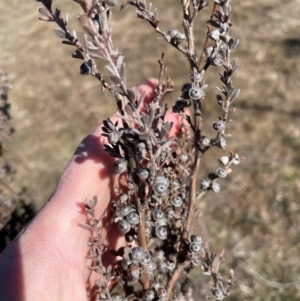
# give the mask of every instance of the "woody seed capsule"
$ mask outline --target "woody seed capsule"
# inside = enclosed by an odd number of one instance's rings
[[[232,164],[236,165],[240,164],[241,160],[238,155],[237,153],[232,161]]]
[[[205,95],[204,91],[200,88],[198,87],[194,87],[190,89],[189,94],[190,98],[194,100],[198,100],[204,97]]]
[[[209,138],[205,136],[201,136],[199,140],[200,147],[204,147],[202,148],[209,146],[211,141],[210,140]]]
[[[210,187],[211,182],[210,181],[206,179],[202,179],[200,182],[200,185],[202,189],[206,189]]]
[[[122,159],[117,161],[114,164],[114,168],[117,174],[122,173],[124,170],[125,172],[126,167],[126,163],[125,160]]]
[[[137,173],[138,177],[142,180],[146,180],[149,176],[149,170],[145,168],[141,168]]]
[[[226,149],[227,145],[227,142],[226,141],[222,136],[216,144],[216,146],[217,146],[222,149]]]
[[[228,156],[221,156],[218,161],[224,166],[225,166],[229,163],[230,159]]]
[[[150,253],[145,251],[141,258],[140,263],[141,261],[141,264],[145,265],[149,265],[152,260],[152,255],[151,257]]]
[[[129,213],[126,217],[127,221],[130,223],[128,224],[135,225],[139,224],[140,220],[139,214],[135,212],[133,212]]]
[[[214,131],[215,130],[219,132],[221,132],[225,130],[225,123],[223,121],[220,120],[215,122],[213,124]]]
[[[193,242],[197,242],[201,244],[203,241],[201,236],[197,235],[191,235],[191,239]]]
[[[176,207],[181,207],[183,202],[181,197],[177,195],[178,196],[175,196],[171,197],[170,201],[173,206]]]
[[[224,295],[221,289],[217,288],[216,288],[214,289],[213,290],[213,295],[215,299],[216,300],[218,301],[223,299],[224,297]]]
[[[201,250],[201,244],[197,242],[192,242],[189,247],[190,251],[193,253],[199,253]]]
[[[227,173],[225,169],[221,168],[218,168],[216,172],[219,177],[224,178],[227,176]]]
[[[132,251],[132,256],[133,260],[135,260],[140,261],[142,257],[145,252],[145,250],[143,248],[138,246],[138,247],[133,248]]]
[[[124,234],[128,233],[129,232],[131,227],[129,223],[124,219],[120,220],[119,219],[118,226],[119,230]]]
[[[192,261],[193,264],[197,266],[197,265],[201,264],[201,259],[199,255],[198,254],[194,254]]]
[[[153,219],[156,221],[160,221],[165,219],[165,215],[163,211],[160,209],[156,209],[154,210],[152,216],[153,214]]]
[[[220,186],[217,182],[213,182],[211,186],[211,189],[214,191],[212,192],[218,193],[220,190]]]
[[[126,205],[120,205],[118,209],[118,212],[124,217],[129,214],[132,210],[132,208],[130,206]]]
[[[161,239],[163,240],[167,238],[168,230],[167,232],[167,227],[165,226],[157,226],[155,230],[156,236]]]

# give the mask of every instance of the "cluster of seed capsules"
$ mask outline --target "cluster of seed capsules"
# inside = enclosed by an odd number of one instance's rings
[[[145,235],[147,239],[148,247],[148,251],[138,245],[131,248],[127,247],[122,255],[122,259],[117,262],[116,272],[119,278],[119,282],[130,291],[130,287],[135,287],[134,291],[134,295],[139,298],[146,301],[158,300],[163,301],[167,299],[166,286],[177,266],[181,264],[192,267],[201,264],[201,254],[203,251],[203,242],[200,236],[193,235],[182,243],[182,234],[184,230],[184,224],[187,212],[189,195],[188,178],[188,172],[190,167],[191,161],[188,155],[184,153],[177,154],[174,152],[171,156],[172,158],[165,165],[164,172],[155,175],[153,182],[150,202],[146,204],[143,209],[145,218]],[[113,204],[113,221],[118,224],[119,231],[124,234],[127,242],[138,244],[139,228],[141,221],[141,216],[135,203],[136,199],[136,194],[129,175],[128,182],[128,192],[120,194],[118,201]],[[185,168],[187,174],[180,177],[175,173],[178,168]],[[141,284],[148,289],[135,288]],[[181,292],[181,288],[177,292]]]
[[[118,229],[125,237],[127,242],[137,246],[131,248],[126,247],[122,259],[118,261],[115,271],[120,283],[128,289],[132,286],[140,285],[140,289],[134,289],[134,296],[146,301],[159,300],[163,301],[167,299],[166,286],[178,264],[188,267],[201,265],[201,258],[204,254],[203,242],[200,236],[192,235],[187,239],[183,239],[183,233],[188,212],[189,196],[190,198],[189,184],[191,169],[193,165],[193,152],[187,153],[183,150],[179,153],[172,144],[157,155],[160,143],[163,143],[165,138],[155,129],[157,121],[162,117],[156,111],[157,118],[152,117],[153,122],[147,131],[152,131],[152,135],[141,134],[145,129],[119,128],[117,123],[113,124],[109,119],[105,121],[103,131],[110,144],[105,146],[105,150],[117,159],[114,165],[117,174],[127,172],[127,187],[121,191],[117,201],[112,204],[113,210],[113,221],[118,224]],[[230,153],[230,156],[223,156],[218,160],[223,166],[217,169],[215,173],[208,174],[208,178],[200,181],[201,192],[211,190],[219,193],[220,187],[216,180],[226,177],[230,166],[239,164],[240,160],[239,155]],[[173,110],[178,112],[190,105],[192,101],[197,101],[204,97],[205,86],[200,87],[189,83],[182,86],[182,94],[175,104]],[[149,156],[149,141],[152,146],[152,156],[156,158],[156,167],[154,177],[150,177],[150,169]],[[201,150],[213,146],[213,139],[201,135],[198,145]],[[143,232],[147,242],[147,250],[139,245],[141,223],[144,223]],[[137,168],[132,170],[129,153],[136,156]],[[225,130],[220,121],[213,124],[214,129],[218,132]],[[202,79],[201,74],[197,74],[199,85]],[[182,293],[184,288],[182,287],[175,291]],[[154,134],[156,143],[152,144]],[[143,197],[137,192],[141,189]],[[142,206],[138,206],[137,202],[141,202]],[[144,116],[137,116],[142,120]],[[132,108],[129,112],[135,111]]]
[[[156,300],[163,301],[167,300],[167,294],[166,287],[168,279],[171,277],[176,267],[176,263],[170,259],[170,257],[160,248],[156,246],[153,251],[145,251],[140,245],[132,248],[126,247],[123,254],[122,259],[117,262],[117,267],[116,271],[119,277],[119,282],[123,286],[137,297],[145,301],[151,301]],[[202,239],[198,236],[192,236],[191,242],[187,242],[186,247],[189,249],[185,251],[187,256],[187,260],[191,261],[196,265],[200,264],[200,259],[199,254],[202,249]],[[139,283],[147,287],[143,289],[137,289]],[[189,287],[185,286],[182,290],[187,291]]]
[[[173,225],[175,220],[182,220],[186,212],[188,194],[188,190],[186,185],[176,179],[169,180],[164,174],[159,174],[155,176],[152,187],[153,191],[150,202],[145,210],[146,226],[145,231],[149,242],[156,238],[163,240],[168,239],[169,228],[171,224]],[[127,240],[130,242],[132,241],[131,237],[137,232],[137,227],[140,222],[140,217],[136,206],[131,198],[135,198],[134,193],[129,190],[128,193],[121,194],[119,198],[119,204],[115,206],[114,217],[114,221],[118,223],[119,230],[126,235]],[[181,154],[177,156],[180,161],[187,160],[187,156],[185,154]]]

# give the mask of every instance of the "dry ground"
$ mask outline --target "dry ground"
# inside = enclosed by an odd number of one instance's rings
[[[242,92],[236,104],[238,110],[230,127],[232,135],[229,148],[248,158],[221,186],[224,191],[217,195],[207,195],[199,205],[201,214],[197,230],[218,251],[225,247],[228,259],[222,266],[234,268],[240,284],[229,300],[300,300],[300,274],[300,204],[299,200],[300,184],[300,101],[299,97],[300,63],[300,0],[278,1],[243,0],[233,2],[234,15],[232,35],[240,39],[241,43],[235,54],[242,67],[235,79],[235,86],[241,88]],[[80,62],[69,57],[73,49],[62,45],[53,32],[54,24],[37,21],[39,4],[32,1],[0,1],[0,67],[7,71],[14,88],[10,94],[14,124],[16,131],[13,141],[6,145],[6,153],[11,162],[18,170],[14,185],[17,191],[26,186],[28,194],[40,208],[55,187],[56,183],[81,139],[114,110],[114,101],[107,95],[102,96],[98,82],[90,77],[80,77],[79,72]],[[188,80],[188,71],[185,60],[156,36],[150,27],[134,17],[134,11],[129,7],[121,13],[114,11],[113,21],[115,44],[125,53],[127,64],[127,76],[129,85],[137,85],[145,78],[157,76],[157,61],[162,51],[166,52],[166,63],[169,67],[168,72],[177,85],[174,94],[168,98],[169,103],[175,99],[182,84]],[[153,1],[159,9],[162,28],[180,27],[179,1]],[[219,114],[213,93],[214,88],[218,83],[217,73],[213,71],[207,78],[207,83],[211,85],[204,107],[204,131],[210,133],[211,123]],[[71,28],[79,29],[76,18],[79,7],[71,1],[54,1],[54,5],[69,13]],[[205,277],[196,272],[196,301],[206,292]],[[204,159],[203,172],[216,169],[217,164],[215,152]],[[196,42],[201,46],[208,9],[200,19]]]

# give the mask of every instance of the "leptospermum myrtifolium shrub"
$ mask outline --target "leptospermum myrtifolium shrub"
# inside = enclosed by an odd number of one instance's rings
[[[84,202],[90,217],[88,223],[94,232],[94,238],[90,244],[90,255],[93,259],[91,269],[103,275],[102,280],[96,282],[98,289],[98,300],[140,300],[149,301],[192,300],[192,290],[189,286],[189,272],[195,267],[201,267],[204,273],[212,277],[211,293],[208,293],[211,300],[222,300],[228,295],[233,284],[233,270],[225,280],[219,273],[219,266],[224,256],[223,252],[215,254],[210,251],[209,244],[201,237],[193,233],[193,222],[195,218],[195,204],[201,201],[205,193],[220,193],[219,179],[225,177],[232,171],[231,165],[239,165],[241,158],[232,152],[219,158],[220,167],[202,179],[197,178],[203,155],[213,147],[227,149],[227,141],[226,126],[231,114],[236,110],[230,106],[240,93],[232,85],[232,77],[239,67],[235,58],[231,59],[231,53],[240,41],[230,36],[232,9],[229,0],[215,0],[211,16],[207,22],[207,36],[203,46],[198,50],[195,45],[194,28],[198,14],[209,4],[203,0],[182,0],[183,31],[171,27],[161,30],[156,9],[144,0],[131,0],[118,5],[118,0],[75,0],[83,10],[78,19],[87,33],[82,44],[77,38],[75,32],[68,31],[68,16],[63,17],[59,9],[52,9],[52,0],[37,0],[45,6],[38,11],[42,14],[41,20],[55,22],[58,26],[55,31],[58,36],[63,39],[63,44],[72,45],[76,48],[73,57],[84,61],[79,73],[92,75],[100,81],[103,91],[107,91],[115,98],[121,121],[114,123],[109,119],[103,121],[103,136],[108,137],[104,148],[115,160],[114,166],[116,174],[121,174],[118,199],[111,203],[113,211],[112,222],[117,223],[119,230],[125,237],[128,244],[118,250],[107,250],[117,256],[115,264],[107,268],[103,266],[101,258],[105,249],[110,248],[101,244],[101,231],[102,217],[95,217],[93,212],[98,198]],[[112,30],[109,25],[113,9],[128,9],[131,5],[135,8],[137,17],[149,23],[153,28],[167,43],[185,56],[190,68],[190,81],[182,85],[181,92],[173,106],[173,111],[182,117],[181,134],[177,137],[167,137],[172,124],[163,120],[167,109],[161,104],[165,95],[172,92],[174,85],[170,77],[165,77],[166,67],[163,62],[164,53],[158,61],[158,83],[151,103],[144,103],[145,94],[138,95],[136,87],[129,88],[126,84],[124,57],[113,45]],[[205,74],[212,68],[219,68],[221,85],[217,88],[216,100],[220,107],[221,115],[212,125],[216,135],[210,137],[204,136],[202,125],[202,104],[206,96]],[[94,59],[101,59],[107,62],[107,71],[99,72]]]

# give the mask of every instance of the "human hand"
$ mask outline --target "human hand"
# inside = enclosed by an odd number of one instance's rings
[[[60,300],[81,301],[88,300],[88,295],[92,290],[95,281],[99,275],[93,272],[88,268],[91,264],[91,260],[86,257],[89,251],[88,242],[91,237],[91,233],[79,226],[88,219],[84,207],[84,199],[92,199],[95,194],[98,198],[95,214],[96,218],[102,216],[107,209],[110,202],[114,197],[115,174],[113,167],[113,158],[103,151],[103,146],[107,139],[101,135],[102,131],[100,125],[94,132],[86,137],[79,146],[59,182],[56,189],[44,207],[27,227],[6,249],[0,256],[0,300],[9,301],[42,300],[56,301]],[[106,241],[110,249],[117,249],[124,244],[124,240],[120,236],[116,228],[106,225],[103,229],[102,236]],[[139,92],[146,94],[145,101],[149,102],[152,100],[153,92],[157,84],[157,80],[148,80],[139,87]],[[166,115],[166,120],[174,123],[168,136],[173,136],[178,132],[180,121],[179,116],[169,111]],[[116,114],[110,119],[114,122],[118,118]]]

